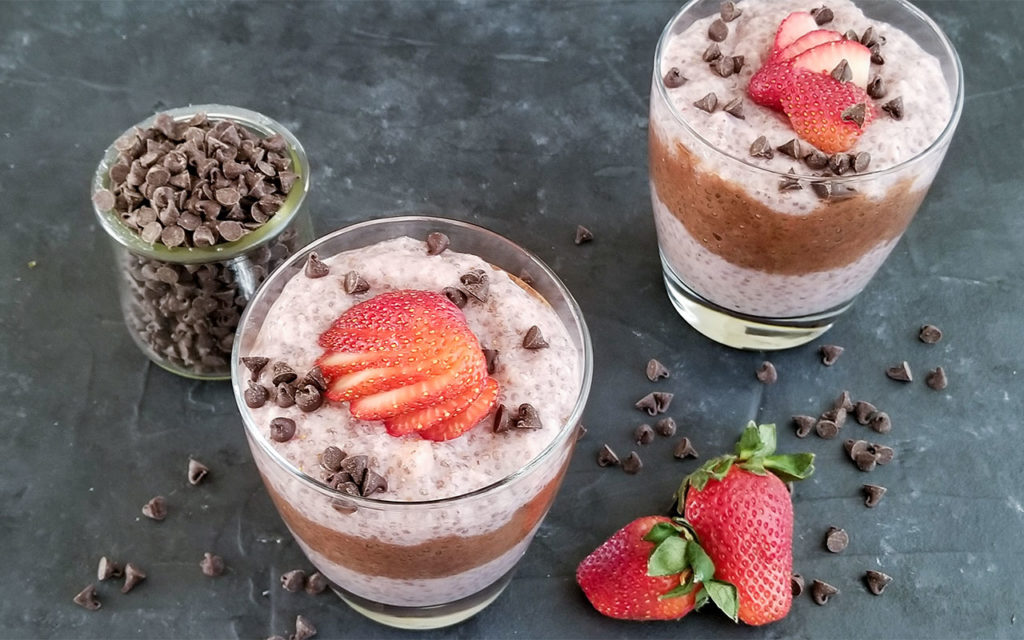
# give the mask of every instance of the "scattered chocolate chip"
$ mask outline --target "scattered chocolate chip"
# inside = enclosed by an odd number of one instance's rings
[[[327,383],[321,368],[319,366],[315,366],[302,377],[302,383],[306,385],[311,385],[321,392],[327,391]]]
[[[912,373],[907,361],[903,361],[898,365],[886,368],[886,375],[891,379],[896,381],[909,383],[913,381]]]
[[[281,585],[287,592],[295,593],[302,590],[305,585],[305,572],[300,569],[296,569],[283,573],[280,578]]]
[[[147,575],[143,570],[133,563],[129,562],[124,569],[124,583],[121,589],[121,593],[127,593],[130,591],[141,582],[146,579]]]
[[[791,577],[791,589],[793,597],[799,596],[803,593],[805,586],[805,581],[802,575],[794,572]]]
[[[96,596],[95,589],[95,585],[91,583],[72,598],[74,603],[86,609],[93,611],[100,609],[102,605]]]
[[[813,580],[812,585],[811,592],[814,602],[819,605],[825,605],[831,597],[839,593],[839,590],[835,587],[829,584],[819,580]]]
[[[821,26],[830,22],[834,19],[834,15],[833,10],[826,6],[812,9],[810,12],[814,18],[817,25]]]
[[[715,19],[709,27],[707,32],[708,36],[712,41],[721,42],[727,38],[729,31],[728,27],[722,19]]]
[[[844,442],[844,448],[851,460],[856,461],[857,456],[864,452],[874,454],[870,443],[865,440],[855,440],[849,439]]]
[[[450,239],[446,234],[439,232],[431,232],[426,236],[427,251],[428,255],[432,256],[441,254],[443,252],[450,246]]]
[[[269,362],[269,358],[265,357],[247,356],[241,358],[241,361],[246,368],[250,371],[250,376],[252,380],[258,380],[260,374],[263,369]]]
[[[482,302],[486,301],[489,288],[489,276],[482,270],[478,269],[474,269],[460,276],[460,280],[463,289],[468,295]]]
[[[320,456],[320,464],[322,468],[329,472],[338,472],[341,468],[341,464],[347,454],[336,446],[330,445],[324,449]]]
[[[792,420],[796,428],[795,435],[800,438],[804,438],[808,436],[815,427],[818,421],[816,418],[806,415],[793,415]]]
[[[349,271],[345,276],[343,282],[343,289],[347,294],[354,295],[365,293],[371,288],[369,284],[357,271]]]
[[[574,240],[575,245],[580,245],[592,241],[594,237],[593,233],[588,229],[581,225],[577,225]]]
[[[774,365],[769,361],[764,361],[757,370],[755,374],[758,381],[764,384],[774,384],[778,379],[777,371]]]
[[[304,588],[306,592],[311,595],[317,595],[325,591],[328,586],[328,582],[325,576],[319,572],[315,572],[308,577]]]
[[[849,536],[847,532],[841,528],[830,526],[826,535],[825,545],[828,550],[833,553],[839,553],[846,549],[849,543]]]
[[[762,157],[768,159],[772,159],[774,155],[774,152],[766,137],[762,135],[755,139],[755,141],[751,144],[749,154],[754,157]]]
[[[676,421],[670,417],[664,417],[655,422],[654,430],[659,434],[665,437],[670,437],[676,434],[677,428]]]
[[[632,475],[637,473],[642,469],[643,464],[639,456],[635,451],[631,451],[629,455],[622,463],[622,467],[625,472]]]
[[[295,633],[291,636],[289,640],[307,640],[317,634],[317,629],[307,618],[299,614],[296,619],[295,628]]]
[[[367,497],[375,493],[387,491],[387,480],[381,475],[371,469],[367,469],[362,482],[361,495]]]
[[[657,380],[670,377],[670,372],[661,362],[656,359],[652,358],[647,363],[645,372],[648,379],[653,382],[657,381]]]
[[[637,426],[633,435],[635,443],[641,445],[646,445],[653,441],[655,437],[655,433],[652,427],[648,424],[644,423]]]
[[[499,404],[494,414],[493,429],[494,433],[503,433],[513,428],[513,419],[510,412],[508,410],[503,404]]]
[[[867,570],[864,577],[865,583],[870,592],[874,595],[881,595],[886,587],[892,580],[890,576],[881,572],[873,570]]]
[[[164,496],[155,496],[144,505],[141,510],[144,516],[153,520],[161,521],[167,518],[168,510]]]
[[[217,577],[223,574],[225,570],[225,564],[222,558],[209,552],[204,552],[204,556],[199,565],[203,574],[209,577]]]
[[[275,402],[278,407],[283,408],[294,406],[295,402],[295,390],[293,386],[288,383],[283,382],[277,385],[275,397]]]
[[[791,168],[789,171],[789,175],[784,176],[779,182],[779,187],[780,192],[784,192],[798,190],[803,189],[801,181],[795,177],[795,171]]]
[[[869,82],[867,86],[866,91],[870,97],[877,100],[885,96],[887,89],[884,80],[881,76],[875,75]]]
[[[926,324],[921,327],[918,336],[920,341],[927,344],[934,344],[938,342],[942,339],[942,332],[940,328],[930,324]]]
[[[870,153],[866,151],[862,151],[853,155],[852,166],[855,172],[862,173],[868,169],[871,159]]]
[[[721,2],[720,9],[720,15],[722,20],[727,23],[734,20],[742,14],[742,10],[737,8],[734,2],[730,1]]]
[[[308,257],[304,270],[305,276],[312,279],[320,278],[329,274],[329,267],[324,263],[320,259],[316,252],[311,252]]]
[[[620,460],[608,444],[604,444],[597,454],[597,462],[601,467],[616,466],[620,465]]]
[[[882,110],[887,113],[895,120],[902,120],[905,114],[903,101],[901,95],[885,103],[881,107]]]
[[[933,390],[942,390],[947,387],[948,381],[943,367],[939,366],[934,369],[929,371],[925,379],[926,385]]]
[[[688,437],[684,437],[677,442],[673,449],[673,456],[678,459],[697,458],[699,455]]]
[[[824,345],[820,347],[819,351],[821,355],[822,364],[826,366],[832,366],[843,352],[844,348],[837,345]]]
[[[859,127],[863,127],[867,112],[867,107],[865,102],[859,102],[844,109],[841,113],[841,120],[845,122],[855,122]]]
[[[518,409],[518,413],[513,426],[518,429],[539,429],[543,427],[539,413],[535,407],[528,403],[522,403]]]
[[[846,413],[853,411],[855,407],[850,393],[848,390],[844,390],[833,402],[833,408],[837,409],[841,408]],[[845,414],[843,418],[845,420]]]
[[[347,473],[351,476],[353,482],[357,484],[363,483],[368,466],[369,458],[365,455],[360,454],[346,457],[342,462],[341,466],[341,470]]]
[[[202,482],[209,473],[209,468],[204,464],[193,458],[189,458],[187,468],[187,477],[188,481],[191,485],[195,486]]]
[[[712,42],[705,50],[702,55],[702,61],[711,63],[721,57],[721,51],[718,43]]]
[[[468,301],[468,298],[465,292],[460,289],[453,287],[446,287],[441,291],[449,300],[459,308],[464,308]]]
[[[743,103],[742,98],[736,97],[725,105],[723,109],[725,112],[739,119],[745,119],[743,112]]]
[[[287,442],[294,436],[296,429],[296,423],[292,419],[284,417],[275,417],[270,424],[270,435],[271,439],[277,442]]]
[[[499,351],[494,349],[481,349],[485,359],[487,374],[491,375],[495,372],[499,355]]]
[[[828,166],[829,156],[817,149],[813,147],[804,159],[805,164],[812,170],[821,170]]]
[[[323,403],[323,397],[320,391],[314,386],[309,383],[296,389],[294,393],[295,404],[304,412],[316,411]]]
[[[874,452],[877,464],[883,466],[891,462],[894,457],[894,450],[890,447],[875,443],[870,444],[870,449]]]
[[[885,487],[878,485],[866,484],[862,486],[866,497],[865,500],[865,505],[869,508],[873,508],[878,505],[887,490]]]
[[[713,72],[723,78],[728,78],[735,73],[736,65],[731,56],[722,56],[712,62],[710,66]]]
[[[537,325],[533,325],[527,330],[522,343],[523,348],[533,350],[545,348],[549,346],[540,329]]]
[[[663,82],[666,88],[671,89],[677,88],[686,83],[689,80],[681,74],[680,70],[676,67],[672,67],[666,73],[663,78]]]
[[[97,575],[98,580],[103,581],[113,577],[119,577],[123,574],[122,569],[119,564],[111,560],[107,556],[102,556],[98,564]]]
[[[296,380],[298,376],[296,372],[286,363],[281,361],[276,361],[273,366],[273,373],[272,382],[275,386],[284,383],[290,383]]]
[[[861,471],[868,472],[873,471],[877,463],[876,455],[873,452],[865,450],[855,454],[854,461],[856,465]]]
[[[651,392],[636,402],[634,406],[639,409],[645,411],[652,416],[665,412],[668,408],[674,396],[672,393],[662,392]]]
[[[852,169],[853,163],[853,157],[849,154],[840,152],[832,155],[829,159],[829,169],[836,175],[841,176],[847,173]]]
[[[586,435],[588,431],[584,424],[582,422],[577,424],[577,428],[576,443],[583,439]]]
[[[815,425],[815,430],[818,436],[824,439],[833,439],[838,435],[840,428],[838,424],[835,421],[827,419],[819,419]]]
[[[698,108],[709,113],[713,113],[718,103],[717,96],[712,92],[707,94],[699,100],[692,104]]]
[[[852,78],[852,71],[847,60],[843,58],[830,73],[832,78],[841,83],[851,82]]]
[[[855,403],[853,411],[855,419],[860,425],[867,425],[877,412],[877,408],[871,403],[864,401],[859,401]]]

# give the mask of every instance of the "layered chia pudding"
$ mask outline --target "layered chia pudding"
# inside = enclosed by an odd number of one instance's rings
[[[440,626],[470,616],[499,594],[551,505],[573,450],[576,429],[590,385],[590,348],[585,326],[570,295],[545,266],[505,239],[470,225],[433,218],[398,218],[355,225],[314,243],[270,278],[245,316],[236,349],[235,388],[255,460],[277,509],[306,554],[351,606],[389,625],[425,627]],[[354,316],[387,329],[404,321],[385,318],[392,308],[404,310],[421,304],[440,315],[406,344],[402,333],[382,347],[377,343],[358,357],[381,358],[379,352],[436,340],[446,345],[449,320],[470,330],[473,357],[485,371],[477,401],[481,409],[456,430],[398,428],[403,416],[431,413],[434,400],[400,415],[367,420],[366,402],[414,387],[415,380],[399,380],[361,398],[344,394],[365,383],[388,379],[384,368],[337,371],[330,331]],[[350,360],[359,349],[346,342],[339,355]],[[450,407],[443,424],[456,422],[460,411]],[[480,400],[496,388],[492,404]]]
[[[959,61],[946,39],[930,20],[907,3],[831,1],[825,6],[802,0],[691,2],[668,24],[659,44],[653,77],[649,133],[651,193],[660,248],[670,295],[685,318],[696,307],[763,327],[812,327],[796,339],[803,343],[821,333],[866,285],[898,241],[925,196],[943,158],[960,113],[962,96]],[[849,102],[837,104],[834,122],[807,122],[808,114],[825,119],[823,103],[838,102],[840,92]],[[772,348],[771,342],[747,341],[748,336],[732,346]],[[808,101],[806,81],[811,70],[819,91]],[[793,75],[781,79],[766,72],[783,68]],[[821,132],[817,126],[840,130],[839,139]],[[728,344],[713,327],[697,328]]]

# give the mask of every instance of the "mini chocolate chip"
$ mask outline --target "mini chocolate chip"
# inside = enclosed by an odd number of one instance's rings
[[[486,368],[488,374],[491,375],[495,372],[500,351],[494,349],[481,349],[485,358]]]
[[[98,580],[103,581],[113,577],[119,577],[123,574],[122,569],[119,564],[111,560],[107,556],[102,556],[98,564],[97,575]]]
[[[798,139],[794,138],[777,147],[777,150],[794,159],[801,159],[805,155],[802,143]]]
[[[876,44],[878,41],[875,35],[875,31],[873,26],[869,26],[862,34],[860,38],[860,43],[867,47],[870,47]]]
[[[880,444],[874,443],[869,446],[874,452],[877,464],[884,466],[891,462],[894,457],[894,450],[890,447]]]
[[[499,404],[494,414],[493,429],[494,433],[503,433],[513,428],[513,419],[509,410],[503,404]]]
[[[824,439],[833,439],[838,435],[840,428],[836,421],[825,419],[819,419],[815,425],[815,430],[818,436]]]
[[[317,629],[308,619],[301,615],[298,615],[296,619],[295,628],[295,633],[290,638],[290,640],[307,640],[317,634]]]
[[[464,308],[468,301],[467,294],[460,289],[453,287],[444,287],[442,293],[454,304],[459,308]]]
[[[892,580],[890,576],[881,572],[873,570],[867,570],[864,577],[865,583],[870,592],[874,595],[881,595],[886,587]]]
[[[533,350],[545,348],[549,346],[548,342],[544,338],[540,329],[537,325],[533,325],[527,330],[522,343],[523,348]]]
[[[653,441],[655,437],[655,433],[652,427],[648,424],[644,423],[637,426],[634,432],[633,437],[636,444],[642,445],[646,445]]]
[[[270,423],[270,435],[271,439],[277,442],[287,442],[294,436],[296,429],[296,423],[292,419],[285,417],[276,417]]]
[[[584,424],[582,422],[577,424],[577,428],[576,443],[583,439],[586,435],[588,431]]]
[[[191,485],[196,486],[205,479],[209,472],[209,468],[199,461],[189,457],[187,469],[187,477],[188,481]]]
[[[673,449],[673,456],[678,459],[697,458],[699,455],[688,437],[684,437],[677,442]]]
[[[820,26],[831,22],[834,18],[834,14],[831,8],[823,5],[822,7],[813,9],[810,12],[814,18],[817,25]]]
[[[432,256],[441,254],[443,252],[450,246],[450,239],[446,234],[439,232],[431,232],[426,236],[427,251],[428,255]]]
[[[856,454],[854,461],[856,465],[861,471],[868,472],[873,471],[877,463],[876,455],[870,451],[865,450]]]
[[[282,574],[280,578],[281,585],[287,592],[295,593],[302,590],[305,584],[305,572],[300,569],[295,569]]]
[[[217,577],[223,574],[225,570],[225,564],[222,558],[209,552],[204,552],[204,556],[199,565],[203,574],[209,577]]]
[[[718,103],[717,96],[712,92],[707,94],[699,100],[692,104],[698,108],[709,113],[713,113]]]
[[[830,76],[837,81],[841,83],[851,82],[852,78],[852,71],[847,60],[845,58],[840,61],[830,73]]]
[[[813,147],[804,159],[805,164],[812,170],[821,170],[828,166],[829,156],[817,149]]]
[[[115,204],[115,197],[113,193],[106,189],[100,189],[94,194],[92,199],[97,208],[101,211],[108,211],[114,208]]]
[[[866,91],[870,97],[877,100],[885,96],[887,89],[884,80],[880,75],[875,75],[869,82],[867,86]]]
[[[795,435],[800,438],[804,438],[808,436],[814,428],[817,423],[817,419],[811,416],[805,415],[793,415],[792,420],[796,428]]]
[[[514,422],[514,427],[518,429],[539,429],[543,427],[539,413],[535,407],[527,402],[519,405],[517,417]]]
[[[269,397],[269,391],[262,385],[250,380],[246,389],[243,394],[246,405],[251,408],[260,408],[265,404]]]
[[[822,364],[826,366],[832,366],[843,352],[844,348],[837,345],[822,345],[819,350],[821,355]]]
[[[881,109],[888,114],[895,120],[902,120],[905,114],[903,101],[901,95],[881,105]]]
[[[735,64],[731,56],[722,56],[710,64],[711,69],[718,75],[723,78],[729,78],[735,71]]]
[[[846,108],[841,113],[841,120],[845,122],[855,122],[859,127],[863,127],[867,112],[867,105],[863,102],[859,102]]]
[[[489,277],[482,269],[474,269],[460,276],[460,282],[464,291],[470,296],[482,302],[486,301],[488,295],[489,285]]]
[[[673,397],[673,393],[661,392],[650,392],[633,405],[638,409],[645,411],[652,416],[663,413],[668,409]]]
[[[330,445],[324,449],[320,457],[320,465],[329,472],[338,472],[341,468],[341,464],[347,454],[336,446]]]
[[[317,252],[311,252],[308,257],[305,265],[304,272],[305,276],[312,279],[320,278],[329,274],[329,267],[319,259]]]
[[[253,380],[257,380],[262,370],[269,362],[269,358],[252,356],[241,357],[241,361],[246,368],[250,371],[251,379]]]
[[[871,159],[870,153],[866,151],[857,152],[853,157],[852,166],[855,172],[862,173],[868,169]]]
[[[155,496],[144,505],[141,510],[144,516],[156,521],[163,521],[167,516],[168,510],[164,496]]]
[[[842,407],[834,407],[826,411],[820,416],[820,420],[830,421],[836,424],[837,429],[841,429],[845,424],[847,413],[846,409]]]
[[[823,182],[812,182],[811,187],[820,198],[827,201],[838,201],[852,197],[857,194],[856,189],[840,182],[825,181]]]
[[[847,532],[841,528],[830,526],[826,535],[825,544],[826,548],[833,553],[839,553],[846,549],[849,543],[849,536]]]
[[[833,402],[833,408],[842,408],[845,414],[854,410],[854,404],[850,393],[848,390],[844,390]]]
[[[348,294],[353,295],[365,293],[371,288],[368,283],[357,271],[349,271],[345,276],[343,282],[343,290]]]
[[[727,38],[729,31],[728,27],[724,21],[720,19],[716,19],[709,27],[707,32],[708,36],[712,41],[721,42]]]
[[[146,579],[147,575],[143,570],[133,563],[129,562],[125,567],[124,572],[124,583],[121,589],[121,593],[127,593],[133,589],[139,583]]]
[[[288,383],[284,383],[277,384],[275,398],[275,404],[281,408],[287,408],[293,406],[295,403],[295,390],[293,386]]]
[[[681,74],[680,70],[676,67],[672,67],[666,73],[663,78],[663,82],[666,88],[672,89],[680,87],[689,80]]]
[[[734,73],[739,73],[744,65],[745,63],[745,57],[742,55],[733,55],[732,59],[734,66]]]
[[[853,163],[853,159],[851,155],[846,153],[839,152],[832,155],[829,160],[829,169],[836,175],[841,176],[847,173],[852,169]]]
[[[597,462],[601,467],[616,466],[620,465],[620,460],[608,444],[604,444],[597,454]]]
[[[705,62],[713,62],[722,56],[720,48],[718,43],[712,42],[705,50],[702,55],[702,60]]]
[[[859,36],[855,30],[849,29],[842,35],[846,40],[850,40],[855,41],[859,43]]]
[[[864,401],[859,401],[855,403],[853,412],[856,421],[861,425],[867,425],[877,412],[877,408],[871,403]]]
[[[886,375],[893,380],[907,383],[912,382],[913,378],[911,370],[907,361],[903,361],[898,365],[886,368]]]
[[[762,384],[774,384],[778,379],[777,371],[774,365],[769,361],[764,361],[756,371],[756,377]]]
[[[574,240],[574,244],[579,245],[590,242],[594,239],[593,233],[588,229],[582,225],[577,225]]]
[[[286,363],[282,361],[276,361],[273,366],[272,373],[273,371],[272,382],[275,386],[284,383],[289,383],[295,381],[299,375]]]
[[[881,53],[881,47],[877,43],[869,47],[871,54],[870,59],[872,63],[879,65],[883,65],[885,62],[884,56]]]
[[[362,483],[368,466],[368,457],[365,455],[356,455],[347,457],[342,461],[341,470],[349,474],[357,485]]]
[[[648,379],[653,382],[663,378],[670,378],[670,372],[661,362],[656,359],[652,358],[647,363],[645,372]]]
[[[91,583],[72,598],[74,603],[88,610],[94,611],[100,609],[102,605],[96,596],[94,584]]]
[[[317,595],[325,591],[328,586],[328,581],[325,576],[319,572],[315,572],[308,577],[304,588],[306,593],[312,595]]]
[[[670,417],[663,417],[655,423],[654,428],[657,433],[665,437],[670,437],[676,434],[677,428],[676,421]]]
[[[835,587],[829,584],[819,580],[814,580],[812,583],[811,591],[814,602],[819,605],[824,605],[829,601],[830,597],[839,593],[839,590]]]
[[[313,385],[307,384],[295,390],[294,397],[296,406],[301,410],[305,412],[316,411],[323,403],[323,397],[320,391]]]
[[[942,339],[942,332],[939,327],[929,324],[925,324],[920,328],[918,337],[921,342],[928,344],[934,344],[938,342]]]
[[[844,442],[844,448],[850,459],[855,461],[857,456],[862,452],[869,451],[871,445],[865,440],[857,440],[849,439]]]
[[[873,508],[878,505],[887,490],[885,487],[878,485],[866,484],[862,486],[866,497],[865,500],[865,505],[869,508]]]
[[[366,497],[378,492],[383,492],[387,490],[387,483],[384,477],[371,469],[367,469],[362,482],[361,495]]]
[[[303,376],[302,380],[304,384],[312,385],[321,392],[326,391],[327,387],[327,383],[321,368],[319,366],[315,366]]]
[[[939,366],[934,369],[929,371],[925,379],[926,385],[933,390],[942,390],[947,387],[948,381],[943,367]]]
[[[794,572],[791,577],[791,590],[794,597],[801,595],[803,593],[805,586],[805,581],[802,575]]]
[[[774,152],[766,137],[762,135],[755,139],[755,141],[751,144],[749,152],[752,157],[762,157],[768,159],[773,158]]]
[[[625,472],[632,475],[637,473],[642,469],[643,464],[639,456],[635,451],[631,451],[627,458],[622,463],[622,467]]]
[[[745,115],[743,113],[743,103],[742,98],[736,97],[725,105],[722,110],[739,119],[745,119]]]
[[[795,171],[791,168],[789,171],[789,175],[783,177],[779,182],[779,191],[782,192],[798,190],[802,189],[802,183],[795,176]]]
[[[723,1],[720,6],[720,13],[721,19],[725,22],[731,22],[742,14],[742,10],[737,8],[734,2],[730,1]]]
[[[361,496],[361,491],[357,483],[350,480],[348,481],[340,481],[334,484],[333,488],[341,493],[351,496],[357,497]],[[354,509],[350,504],[345,506],[352,509]]]

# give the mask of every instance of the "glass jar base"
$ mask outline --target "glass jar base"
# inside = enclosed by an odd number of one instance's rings
[[[437,629],[454,625],[470,618],[484,609],[500,596],[511,580],[514,568],[480,592],[456,601],[439,605],[416,607],[407,607],[383,604],[370,601],[355,595],[336,585],[331,585],[333,591],[355,611],[374,621],[387,626],[404,629],[421,630]]]
[[[690,289],[679,279],[663,259],[663,273],[668,296],[675,309],[688,324],[702,334],[718,343],[737,349],[767,351],[788,349],[811,342],[830,329],[835,319],[849,307],[849,303],[822,313],[809,316],[790,318],[760,318],[743,315],[715,305]]]

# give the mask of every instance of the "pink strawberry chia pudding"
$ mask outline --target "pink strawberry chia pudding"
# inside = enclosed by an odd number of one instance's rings
[[[300,271],[288,280],[268,312],[250,349],[239,355],[269,358],[258,379],[270,387],[274,362],[286,362],[301,378],[323,352],[316,340],[346,308],[388,290],[409,289],[436,291],[459,284],[462,275],[479,268],[489,274],[489,286],[484,302],[470,297],[463,309],[467,322],[483,348],[499,351],[492,375],[500,385],[499,403],[513,408],[527,402],[539,411],[542,428],[494,432],[491,416],[462,436],[438,443],[415,436],[389,436],[381,422],[355,420],[346,404],[327,401],[313,411],[277,406],[273,397],[259,408],[249,408],[254,423],[274,452],[296,469],[319,481],[325,475],[320,461],[327,446],[337,447],[351,456],[367,455],[367,468],[386,479],[386,488],[367,499],[348,501],[309,487],[259,446],[251,446],[258,466],[277,508],[308,557],[326,577],[349,592],[373,602],[403,607],[419,607],[456,601],[476,593],[508,573],[523,554],[555,494],[572,451],[571,443],[543,459],[540,469],[512,480],[498,491],[457,503],[424,503],[415,511],[388,508],[390,503],[436,501],[480,490],[519,472],[557,440],[576,440],[568,431],[582,387],[581,356],[556,312],[533,290],[478,257],[449,249],[431,256],[424,241],[402,237],[320,259],[329,269],[327,276],[312,278]],[[293,438],[281,443],[269,438],[271,420],[287,416],[297,425]],[[370,286],[364,294],[345,293],[345,275],[355,270]],[[524,349],[524,335],[536,324],[549,346],[541,349]]]
[[[954,101],[938,59],[923,50],[914,39],[894,26],[871,19],[849,0],[827,1],[835,18],[817,28],[862,34],[873,27],[884,64],[871,63],[870,76],[883,78],[884,94],[875,98],[876,108],[900,96],[904,112],[899,120],[881,109],[848,153],[848,162],[861,152],[869,153],[869,165],[858,172],[850,168],[832,182],[835,192],[822,192],[834,167],[814,169],[777,148],[797,137],[786,115],[755,104],[746,93],[751,77],[767,61],[779,23],[793,11],[810,11],[823,5],[806,0],[754,0],[735,3],[742,15],[727,23],[728,35],[718,45],[722,55],[744,57],[741,70],[725,78],[701,58],[711,43],[709,28],[720,16],[716,11],[679,32],[665,31],[654,75],[649,126],[651,190],[662,260],[687,287],[714,304],[740,314],[768,318],[796,318],[844,306],[862,290],[896,244],[927,191],[943,158],[945,146],[912,162],[939,139],[953,117]],[[752,156],[752,143],[764,135],[774,157]],[[688,81],[677,87],[667,87],[664,78],[675,66]],[[717,95],[718,107],[711,114],[694,104],[710,93]],[[724,109],[734,98],[742,99],[739,118]],[[802,141],[802,156],[813,148]]]

